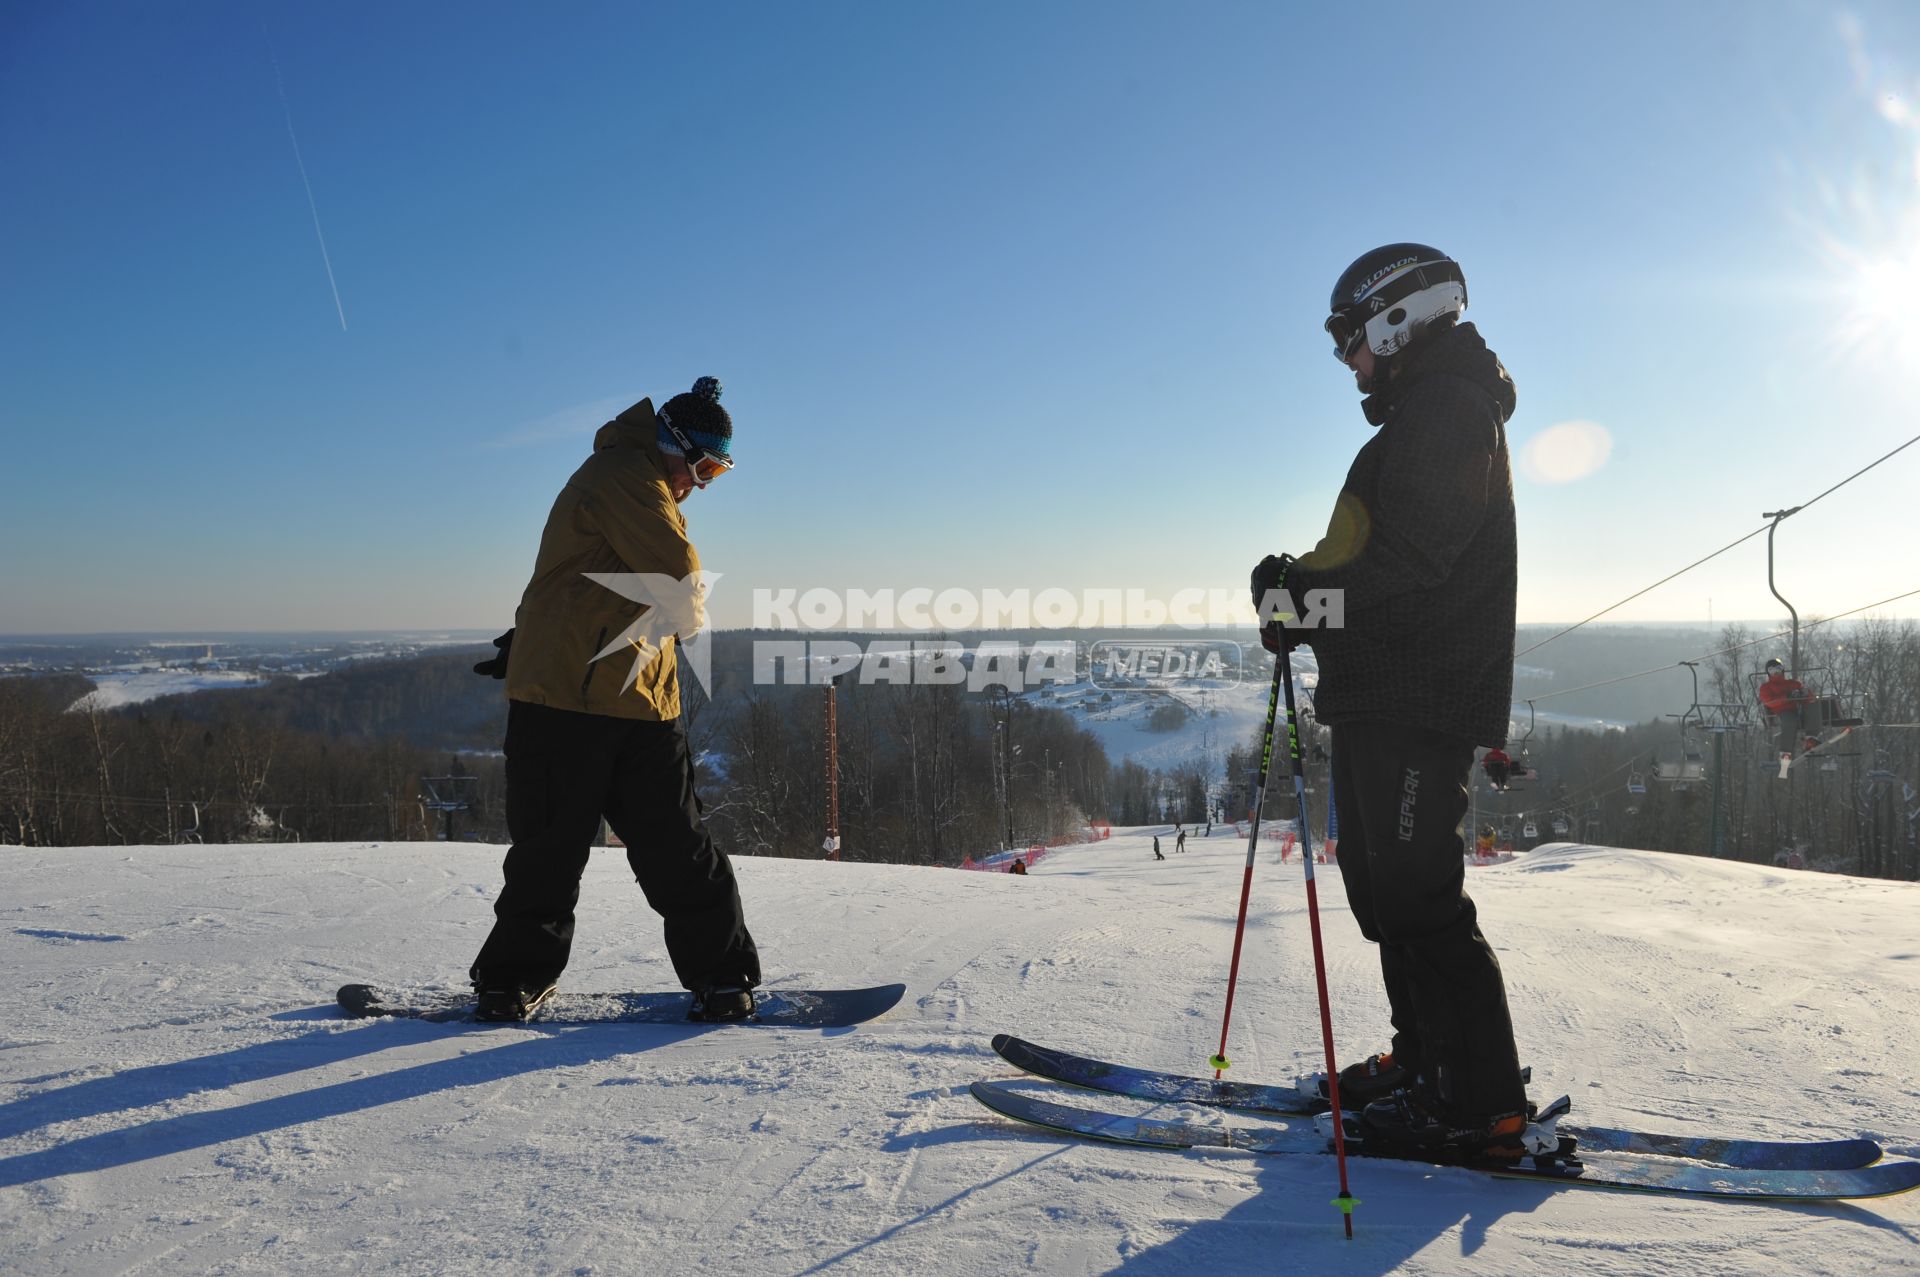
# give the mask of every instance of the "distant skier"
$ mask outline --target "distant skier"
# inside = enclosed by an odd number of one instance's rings
[[[1184,853],[1185,849],[1186,835],[1184,828],[1178,828],[1176,836],[1176,853]]]
[[[1204,838],[1205,837],[1210,839],[1213,825],[1213,821],[1210,816],[1206,823]]]
[[[1323,540],[1300,560],[1270,555],[1252,574],[1256,609],[1264,602],[1262,643],[1276,653],[1309,643],[1318,657],[1317,716],[1332,727],[1332,774],[1340,833],[1337,856],[1352,910],[1365,938],[1378,943],[1394,1031],[1392,1049],[1342,1070],[1342,1104],[1363,1110],[1369,1139],[1455,1157],[1522,1158],[1526,1101],[1500,967],[1464,887],[1463,821],[1476,745],[1503,745],[1511,703],[1516,587],[1515,518],[1505,426],[1516,404],[1513,382],[1472,324],[1459,322],[1467,291],[1459,265],[1431,247],[1402,243],[1369,252],[1353,263],[1335,285],[1326,329],[1364,394],[1363,414],[1379,432],[1358,450]],[[1316,590],[1342,592],[1344,629],[1282,626],[1273,603],[1307,608]]]
[[[1493,788],[1497,790],[1506,790],[1512,773],[1512,760],[1502,749],[1495,747],[1487,750],[1481,761],[1484,770]]]
[[[581,878],[603,816],[627,847],[627,860],[651,907],[664,917],[665,944],[681,983],[694,992],[694,1019],[739,1019],[751,1014],[761,968],[730,864],[704,826],[681,711],[674,636],[691,636],[705,625],[697,557],[679,504],[730,468],[731,423],[716,379],[704,377],[658,410],[645,398],[599,429],[592,453],[567,482],[549,513],[530,582],[498,656],[474,668],[507,681],[506,808],[510,837],[494,925],[471,969],[480,1020],[523,1020],[551,994],[569,958]],[[589,574],[650,574],[659,586],[649,607]]]
[[[1160,843],[1160,839],[1158,835],[1153,835],[1153,847],[1154,859],[1157,861],[1164,861],[1165,857],[1162,853]]]
[[[1027,875],[1028,869],[1025,860],[1017,856],[1010,866],[1008,872],[1011,874],[1023,876]]]

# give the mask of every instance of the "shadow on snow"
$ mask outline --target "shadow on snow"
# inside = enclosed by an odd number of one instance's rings
[[[593,1025],[545,1027],[538,1023],[508,1026],[541,1034],[536,1038],[233,1106],[151,1120],[133,1126],[72,1139],[41,1150],[0,1159],[0,1187],[15,1186],[55,1176],[108,1169],[322,1120],[428,1095],[550,1069],[572,1067],[671,1045],[710,1030],[710,1026],[647,1026],[646,1037]],[[378,1024],[313,1032],[180,1062],[131,1069],[0,1105],[0,1139],[59,1123],[117,1113],[329,1065],[390,1049],[474,1031],[473,1025],[409,1025]]]

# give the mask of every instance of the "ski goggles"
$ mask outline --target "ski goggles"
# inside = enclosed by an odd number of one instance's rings
[[[715,479],[734,468],[734,462],[726,456],[693,442],[687,434],[673,422],[669,414],[663,410],[658,413],[659,420],[681,450],[683,459],[696,484],[703,488]]]
[[[1344,363],[1349,362],[1354,351],[1365,338],[1365,317],[1343,310],[1334,312],[1325,322],[1324,328],[1334,341],[1334,357]]]

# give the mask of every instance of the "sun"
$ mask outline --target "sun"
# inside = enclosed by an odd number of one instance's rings
[[[1848,352],[1874,359],[1896,358],[1906,367],[1920,361],[1920,221],[1915,222],[1898,241],[1877,252],[1848,251],[1839,256],[1844,270],[1844,312],[1839,337]]]

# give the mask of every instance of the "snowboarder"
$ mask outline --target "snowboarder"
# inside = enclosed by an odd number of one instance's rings
[[[569,958],[581,877],[602,817],[626,846],[627,860],[651,907],[665,918],[665,944],[681,983],[694,993],[691,1015],[706,1020],[745,1018],[762,973],[731,866],[704,826],[681,713],[675,641],[704,627],[704,586],[679,504],[731,468],[731,417],[721,405],[719,381],[705,376],[658,410],[645,398],[599,429],[592,454],[568,481],[552,507],[513,629],[496,641],[500,654],[474,669],[507,681],[506,810],[511,842],[494,925],[470,970],[481,1020],[523,1020],[550,995]],[[600,574],[648,574],[645,604],[618,588],[591,579]]]
[[[1011,874],[1023,876],[1027,875],[1028,869],[1025,860],[1017,856],[1010,866],[1008,872]]]
[[[1178,828],[1176,835],[1176,853],[1184,853],[1185,849],[1186,833],[1184,828]]]
[[[1153,835],[1153,847],[1154,857],[1156,861],[1162,861],[1166,858],[1162,853],[1160,843],[1160,839],[1158,835]]]
[[[1342,1070],[1342,1105],[1363,1110],[1370,1139],[1453,1158],[1520,1158],[1526,1102],[1500,966],[1464,889],[1463,824],[1476,745],[1504,744],[1511,702],[1516,588],[1515,517],[1505,425],[1516,404],[1513,382],[1472,324],[1459,322],[1468,295],[1459,265],[1430,246],[1402,243],[1367,252],[1340,275],[1325,325],[1337,358],[1354,372],[1365,418],[1379,432],[1357,452],[1322,541],[1300,559],[1269,555],[1252,576],[1264,645],[1277,653],[1309,643],[1319,659],[1316,715],[1332,728],[1332,774],[1340,836],[1337,855],[1351,907],[1364,936],[1378,945],[1394,1031],[1391,1049]],[[1312,591],[1342,591],[1345,627],[1305,629],[1276,620],[1280,599],[1304,608]]]

